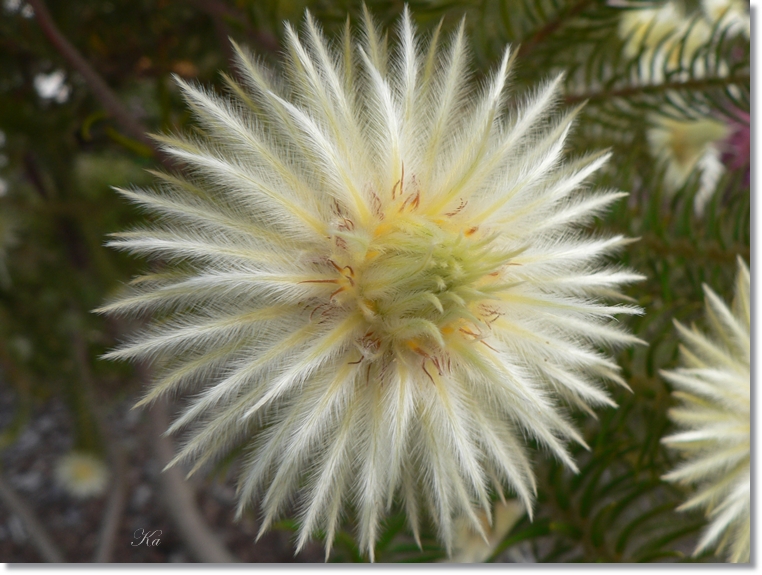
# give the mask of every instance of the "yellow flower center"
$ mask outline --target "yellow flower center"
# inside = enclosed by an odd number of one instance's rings
[[[71,476],[73,480],[78,483],[82,483],[91,481],[95,477],[97,472],[94,468],[91,462],[78,461],[71,466]]]
[[[335,288],[328,300],[321,303],[312,311],[313,320],[338,308],[359,312],[366,323],[364,334],[357,343],[358,363],[383,358],[387,361],[400,356],[420,357],[424,367],[429,360],[440,373],[447,362],[448,342],[457,337],[469,341],[484,341],[490,329],[489,324],[501,314],[492,302],[496,293],[508,287],[503,278],[502,269],[517,252],[500,249],[494,236],[481,232],[477,227],[458,226],[453,217],[456,212],[435,219],[420,213],[418,195],[397,201],[378,217],[370,230],[356,229],[354,223],[341,215],[333,239],[333,251],[328,263],[337,278],[325,281]]]

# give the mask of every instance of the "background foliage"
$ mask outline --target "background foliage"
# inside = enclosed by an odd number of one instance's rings
[[[576,453],[581,472],[575,476],[538,452],[535,462],[541,489],[533,523],[524,517],[492,552],[492,560],[509,557],[543,561],[715,561],[711,556],[689,557],[705,520],[701,515],[675,512],[686,494],[659,478],[676,463],[659,441],[669,428],[670,390],[658,370],[676,366],[677,344],[672,319],[687,323],[702,319],[702,282],[730,300],[737,254],[750,261],[749,119],[749,38],[709,21],[710,37],[696,46],[691,31],[704,16],[697,1],[682,4],[687,24],[673,39],[649,50],[645,42],[633,49],[619,31],[624,12],[653,7],[652,3],[587,0],[411,0],[409,4],[421,30],[432,31],[440,20],[448,31],[465,15],[479,77],[495,64],[506,42],[521,46],[513,91],[532,89],[541,79],[564,71],[564,106],[587,101],[568,150],[571,156],[590,149],[613,148],[614,159],[595,184],[631,192],[596,227],[639,239],[622,254],[622,263],[648,277],[627,294],[648,312],[631,323],[631,329],[650,345],[624,351],[618,357],[632,391],[614,390],[619,408],[577,415],[592,451]],[[57,397],[65,402],[72,421],[73,448],[98,453],[114,466],[113,432],[102,418],[109,405],[137,397],[143,384],[138,370],[98,359],[129,327],[90,313],[145,264],[103,248],[105,236],[146,217],[117,197],[109,186],[151,183],[150,169],[162,161],[142,133],[193,129],[171,73],[225,90],[220,70],[232,74],[230,37],[276,63],[285,19],[299,22],[307,6],[331,35],[343,28],[348,13],[356,23],[363,7],[356,1],[220,0],[73,0],[49,2],[50,18],[128,113],[120,120],[100,89],[34,15],[39,1],[3,0],[0,21],[0,381],[12,390],[12,408],[0,419],[0,450],[11,447],[31,421],[36,406]],[[697,163],[683,182],[669,181],[670,148],[654,149],[653,133],[667,117],[683,121],[711,118],[725,126],[724,138],[709,142],[724,168],[715,175],[703,212],[695,201],[708,185]],[[379,545],[379,561],[432,561],[445,556],[431,536],[420,552],[406,532],[401,516],[392,516]],[[384,25],[393,25],[404,4],[395,0],[370,0],[366,4]],[[350,516],[333,561],[362,560],[353,541]]]

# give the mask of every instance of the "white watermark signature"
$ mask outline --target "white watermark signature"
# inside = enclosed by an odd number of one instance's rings
[[[160,543],[160,537],[162,534],[162,530],[145,531],[143,528],[138,528],[134,533],[133,538],[138,542],[132,541],[130,546],[136,547],[144,544],[149,547],[157,547]]]

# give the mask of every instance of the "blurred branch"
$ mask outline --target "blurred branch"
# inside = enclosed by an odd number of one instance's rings
[[[112,462],[112,481],[109,491],[109,497],[100,528],[97,546],[93,558],[94,563],[111,563],[115,540],[124,510],[126,502],[126,466],[124,454],[119,446],[114,446],[111,456]]]
[[[37,549],[44,560],[51,563],[61,563],[65,562],[63,555],[47,533],[29,505],[24,501],[22,497],[15,492],[12,487],[5,482],[4,478],[0,474],[0,498],[9,510],[20,518],[32,542]]]
[[[700,245],[683,238],[672,239],[668,241],[661,238],[656,233],[648,232],[643,234],[641,239],[643,247],[650,253],[668,254],[689,259],[709,260],[724,263],[735,262],[738,254],[748,261],[750,257],[750,246],[735,244],[725,249],[716,242],[707,242]]]
[[[94,396],[95,384],[90,367],[87,346],[80,333],[75,330],[71,335],[74,354],[79,372],[80,380],[84,389],[88,407],[93,413],[99,432],[105,443],[111,465],[111,482],[109,490],[109,496],[103,516],[97,544],[93,558],[93,562],[104,563],[111,561],[114,547],[114,542],[125,507],[127,494],[126,473],[127,468],[124,451],[118,441],[114,438],[104,420],[103,414]]]
[[[199,512],[191,485],[185,480],[179,466],[173,466],[159,474],[163,493],[163,500],[188,550],[197,561],[208,563],[229,563],[238,562],[237,558],[228,551],[211,530]],[[163,434],[169,423],[166,400],[159,400],[154,403],[150,411],[152,438],[159,467],[164,468],[174,458],[174,450],[171,440]]]
[[[46,184],[43,180],[38,164],[34,155],[31,151],[27,151],[23,156],[23,163],[25,170],[25,174],[32,186],[42,199],[46,200],[50,198],[51,194]]]
[[[78,226],[63,214],[54,211],[51,212],[56,231],[66,249],[67,255],[73,267],[78,270],[86,270],[88,263],[88,256],[86,248],[82,243]],[[57,195],[56,184],[40,166],[36,156],[32,151],[28,151],[23,155],[24,173],[27,179],[41,198],[46,201],[55,199]]]
[[[564,24],[586,9],[594,0],[579,0],[577,3],[570,6],[565,10],[561,11],[554,19],[550,21],[538,30],[527,39],[522,41],[518,53],[519,57],[525,57],[536,45],[540,43],[547,37],[554,33]]]
[[[599,91],[580,94],[569,94],[564,99],[568,105],[585,101],[593,102],[615,98],[624,98],[633,96],[664,93],[672,91],[687,90],[697,91],[714,87],[725,87],[736,84],[749,86],[750,74],[741,74],[739,75],[672,82],[667,82],[660,84],[649,84],[616,89]]]
[[[53,20],[43,0],[27,0],[34,10],[36,19],[45,36],[72,68],[76,70],[84,79],[95,96],[122,129],[132,137],[154,150],[157,149],[155,143],[147,137],[143,128],[130,114],[110,88],[79,52],[60,31]]]

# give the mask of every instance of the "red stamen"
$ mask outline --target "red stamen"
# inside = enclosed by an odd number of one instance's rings
[[[330,301],[337,295],[342,292],[346,290],[345,289],[344,287],[341,287],[335,291],[330,295],[329,300]]]

